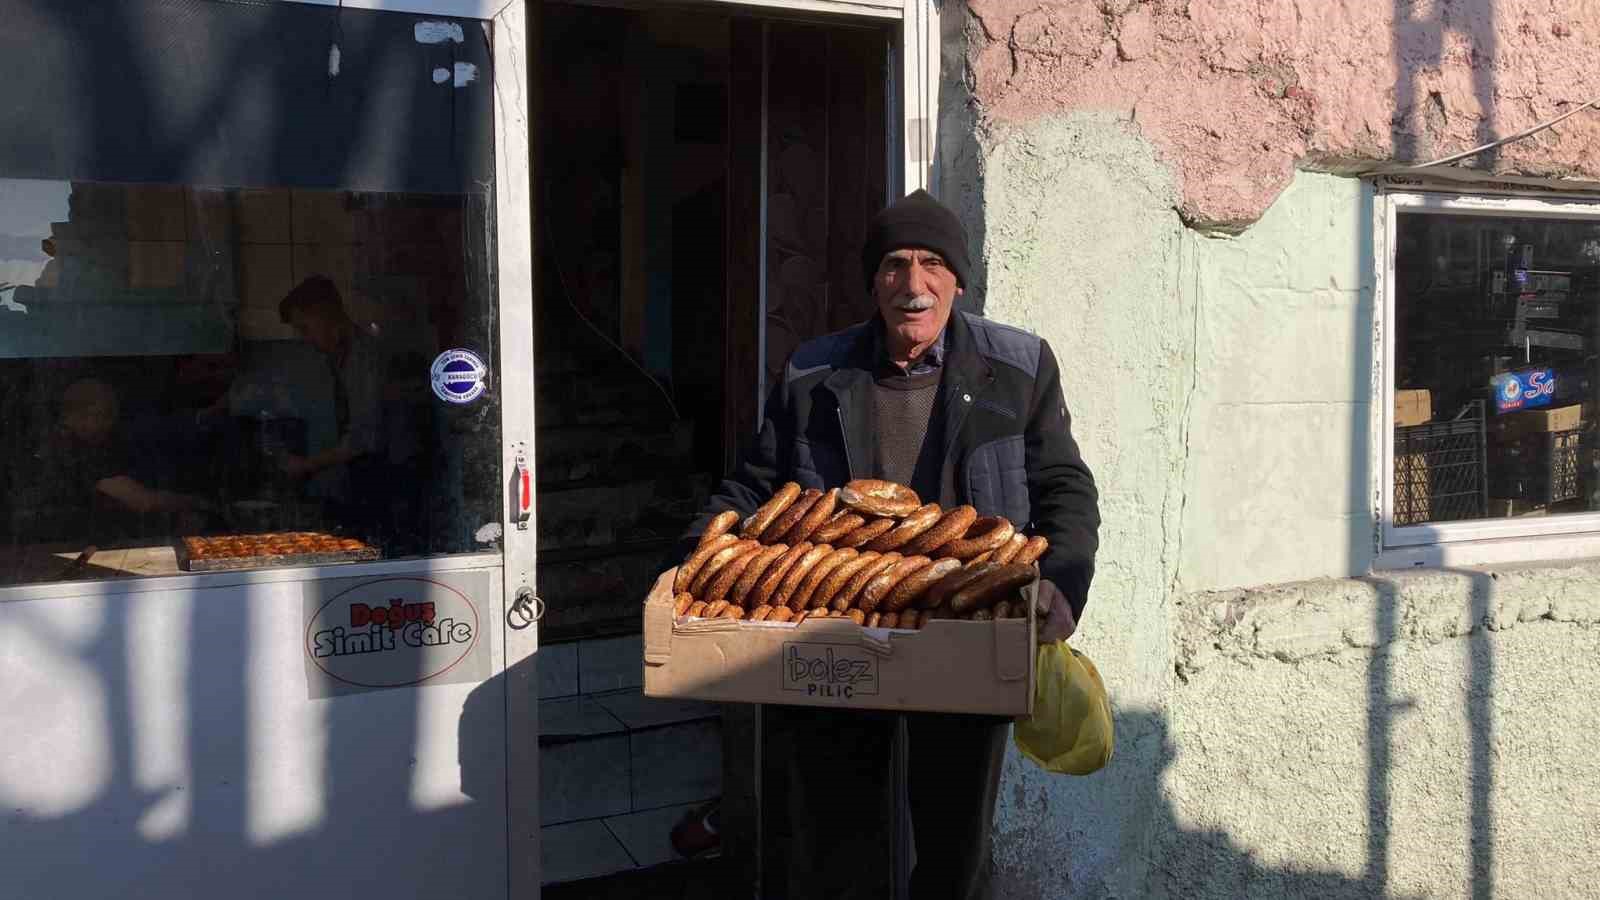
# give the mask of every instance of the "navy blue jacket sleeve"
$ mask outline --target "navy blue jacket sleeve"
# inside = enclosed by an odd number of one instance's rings
[[[1063,594],[1080,622],[1094,571],[1094,559],[1098,546],[1098,493],[1091,471],[1083,460],[1071,432],[1071,418],[1065,403],[1057,361],[1047,342],[1042,342],[1033,402],[1025,432],[1025,455],[1033,531],[1047,538],[1050,546],[1039,562],[1041,578],[1051,581]]]
[[[713,517],[726,510],[736,510],[742,519],[749,516],[774,493],[779,482],[780,460],[785,432],[790,432],[786,384],[781,382],[769,393],[760,430],[754,442],[746,449],[734,471],[722,480],[703,511],[691,524],[674,549],[668,565],[676,565],[690,554]]]

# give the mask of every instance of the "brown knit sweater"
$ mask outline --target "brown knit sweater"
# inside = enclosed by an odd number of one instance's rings
[[[874,383],[876,477],[911,486],[921,496],[932,499],[940,495],[940,468],[936,452],[924,452],[925,448],[932,451],[937,438],[930,442],[929,435],[938,435],[939,429],[933,426],[942,371],[936,370],[926,374],[908,376],[896,373],[880,372]]]

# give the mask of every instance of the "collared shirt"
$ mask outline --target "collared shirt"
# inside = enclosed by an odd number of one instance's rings
[[[945,340],[948,329],[948,324],[919,358],[914,361],[907,367],[903,368],[888,358],[887,345],[884,334],[885,326],[880,317],[877,321],[874,331],[876,356],[882,368],[889,374],[912,376],[929,375],[943,368],[945,357]]]

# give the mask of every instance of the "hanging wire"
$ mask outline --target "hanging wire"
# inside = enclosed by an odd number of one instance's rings
[[[1552,127],[1573,116],[1590,109],[1600,107],[1600,98],[1596,98],[1554,118],[1517,133],[1462,152],[1419,164],[1385,168],[1363,173],[1367,175],[1389,174],[1419,170],[1446,164],[1477,155],[1524,139]]]

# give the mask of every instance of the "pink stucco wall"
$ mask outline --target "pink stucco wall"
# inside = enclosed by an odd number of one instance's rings
[[[969,0],[971,85],[982,115],[992,122],[1018,124],[1049,114],[1082,109],[1125,113],[1180,176],[1182,214],[1193,222],[1235,226],[1255,220],[1290,179],[1294,167],[1343,168],[1366,161],[1422,162],[1510,134],[1600,97],[1600,0]],[[1499,173],[1600,178],[1600,112],[1597,108],[1501,151],[1491,165]]]

